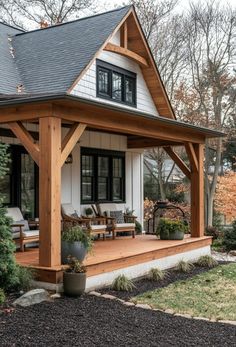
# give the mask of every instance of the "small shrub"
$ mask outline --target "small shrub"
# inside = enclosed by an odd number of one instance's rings
[[[21,266],[17,266],[17,274],[18,282],[15,287],[16,290],[21,290],[26,291],[30,289],[32,280],[34,279],[34,272],[32,269]]]
[[[115,278],[112,284],[112,289],[118,291],[132,291],[135,287],[135,286],[132,280],[128,278],[124,275],[120,275],[116,278]]]
[[[93,215],[93,211],[91,207],[89,207],[85,209],[85,212],[86,216]]]
[[[4,304],[5,299],[5,295],[3,290],[1,288],[0,290],[0,306],[3,302]]]
[[[156,231],[156,235],[158,236],[160,235],[162,239],[173,239],[173,236],[176,232],[177,231],[185,233],[187,233],[189,232],[189,228],[185,221],[179,220],[173,220],[169,218],[160,218],[160,220]]]
[[[212,247],[212,250],[217,251],[219,252],[224,251],[223,243],[223,239],[224,238],[220,237],[214,240],[213,241],[211,249]]]
[[[80,226],[77,225],[66,229],[62,234],[62,241],[66,241],[70,243],[77,242],[75,241],[80,241],[83,245],[87,251],[91,251],[92,247],[93,244],[92,239],[89,234],[80,227]]]
[[[216,227],[213,227],[209,226],[207,227],[206,227],[205,231],[205,235],[208,236],[212,236],[213,238],[213,240],[219,239],[218,238],[220,234],[220,233]]]
[[[141,234],[142,232],[142,227],[140,223],[136,220],[135,223],[135,228],[136,234]]]
[[[81,263],[83,262],[79,261],[76,257],[73,257],[69,256],[68,259],[68,263],[69,267],[65,270],[66,272],[75,273],[86,273],[86,267]]]
[[[166,272],[158,268],[151,268],[148,274],[148,277],[147,277],[149,280],[157,282],[164,279],[166,276]]]
[[[180,261],[179,262],[176,267],[176,269],[178,272],[187,273],[191,272],[192,269],[193,271],[194,266],[193,264],[187,261],[182,260]]]
[[[222,244],[226,251],[236,250],[236,222],[235,220],[232,224],[232,229],[229,229],[224,232],[223,236],[223,240]]]
[[[208,255],[204,255],[206,256],[202,256],[198,259],[197,264],[197,265],[201,267],[205,267],[212,268],[218,265],[217,259],[216,261],[212,256]]]

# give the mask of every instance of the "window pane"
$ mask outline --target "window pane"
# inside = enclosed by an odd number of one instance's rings
[[[107,177],[109,173],[109,158],[107,157],[98,157],[98,176],[100,176]]]
[[[91,201],[93,200],[92,189],[92,177],[82,177],[82,200],[85,201]]]
[[[98,78],[98,83],[99,93],[108,94],[109,94],[109,72],[100,68],[99,67]]]
[[[125,82],[125,100],[126,102],[134,104],[135,100],[134,101],[135,89],[135,83],[133,79],[131,78],[126,77]]]
[[[113,177],[120,177],[121,179],[122,175],[122,159],[120,158],[113,158]]]
[[[113,201],[120,200],[122,199],[122,190],[121,179],[119,178],[113,178]]]
[[[112,77],[112,98],[116,100],[122,101],[122,75],[118,73],[113,72]]]
[[[108,198],[107,180],[107,178],[103,177],[99,177],[98,180],[98,200],[107,200]]]
[[[88,155],[83,155],[82,158],[82,176],[93,176],[93,157]]]

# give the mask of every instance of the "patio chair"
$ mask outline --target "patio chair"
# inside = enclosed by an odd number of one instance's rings
[[[67,204],[62,204],[62,213],[63,225],[65,228],[68,224],[73,226],[78,224],[85,227],[88,232],[92,235],[98,235],[99,238],[102,234],[103,236],[103,240],[105,240],[105,235],[107,231],[106,224],[106,220],[103,216],[103,218],[96,217],[92,218],[84,217],[85,216],[80,217],[76,210],[74,208],[72,204],[66,203]]]
[[[120,208],[119,206],[114,203],[106,203],[102,204],[98,204],[95,208],[94,204],[93,207],[94,211],[96,207],[97,214],[101,216],[106,217],[107,223],[107,230],[112,232],[112,236],[114,240],[116,238],[116,234],[126,232],[131,232],[133,238],[135,238],[135,221],[137,217],[132,215],[128,215],[124,213],[123,212]]]
[[[13,221],[12,226],[11,224],[12,230],[12,237],[16,244],[19,244],[20,248],[21,251],[24,252],[26,244],[39,241],[39,230],[30,230],[29,226],[28,221],[24,219],[22,214],[19,208],[17,207],[11,207],[7,208],[7,216],[11,218]]]

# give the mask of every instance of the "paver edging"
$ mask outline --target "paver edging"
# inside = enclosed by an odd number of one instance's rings
[[[212,322],[216,322],[226,324],[236,325],[236,321],[224,320],[219,320],[211,319],[204,317],[198,317],[192,316],[188,314],[182,314],[174,312],[172,309],[168,309],[164,310],[154,308],[151,306],[147,304],[142,304],[138,303],[136,304],[132,302],[123,300],[112,295],[106,294],[102,294],[98,292],[94,291],[88,293],[88,295],[96,296],[97,297],[101,297],[108,300],[115,300],[120,302],[124,305],[128,307],[135,307],[147,310],[158,311],[166,313],[174,316],[178,316],[183,317],[189,319],[200,320]]]

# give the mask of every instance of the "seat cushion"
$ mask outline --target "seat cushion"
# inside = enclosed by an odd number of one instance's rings
[[[124,227],[131,228],[131,227],[135,228],[135,223],[117,223],[116,225],[116,229],[121,228],[126,228]]]
[[[22,233],[24,237],[28,237],[39,236],[39,230],[28,230],[30,231],[25,231]]]
[[[102,230],[106,229],[106,225],[91,225],[91,230]]]
[[[110,217],[112,217],[116,219],[116,223],[122,223],[126,222],[124,220],[124,216],[122,211],[121,210],[119,211],[110,211]]]

